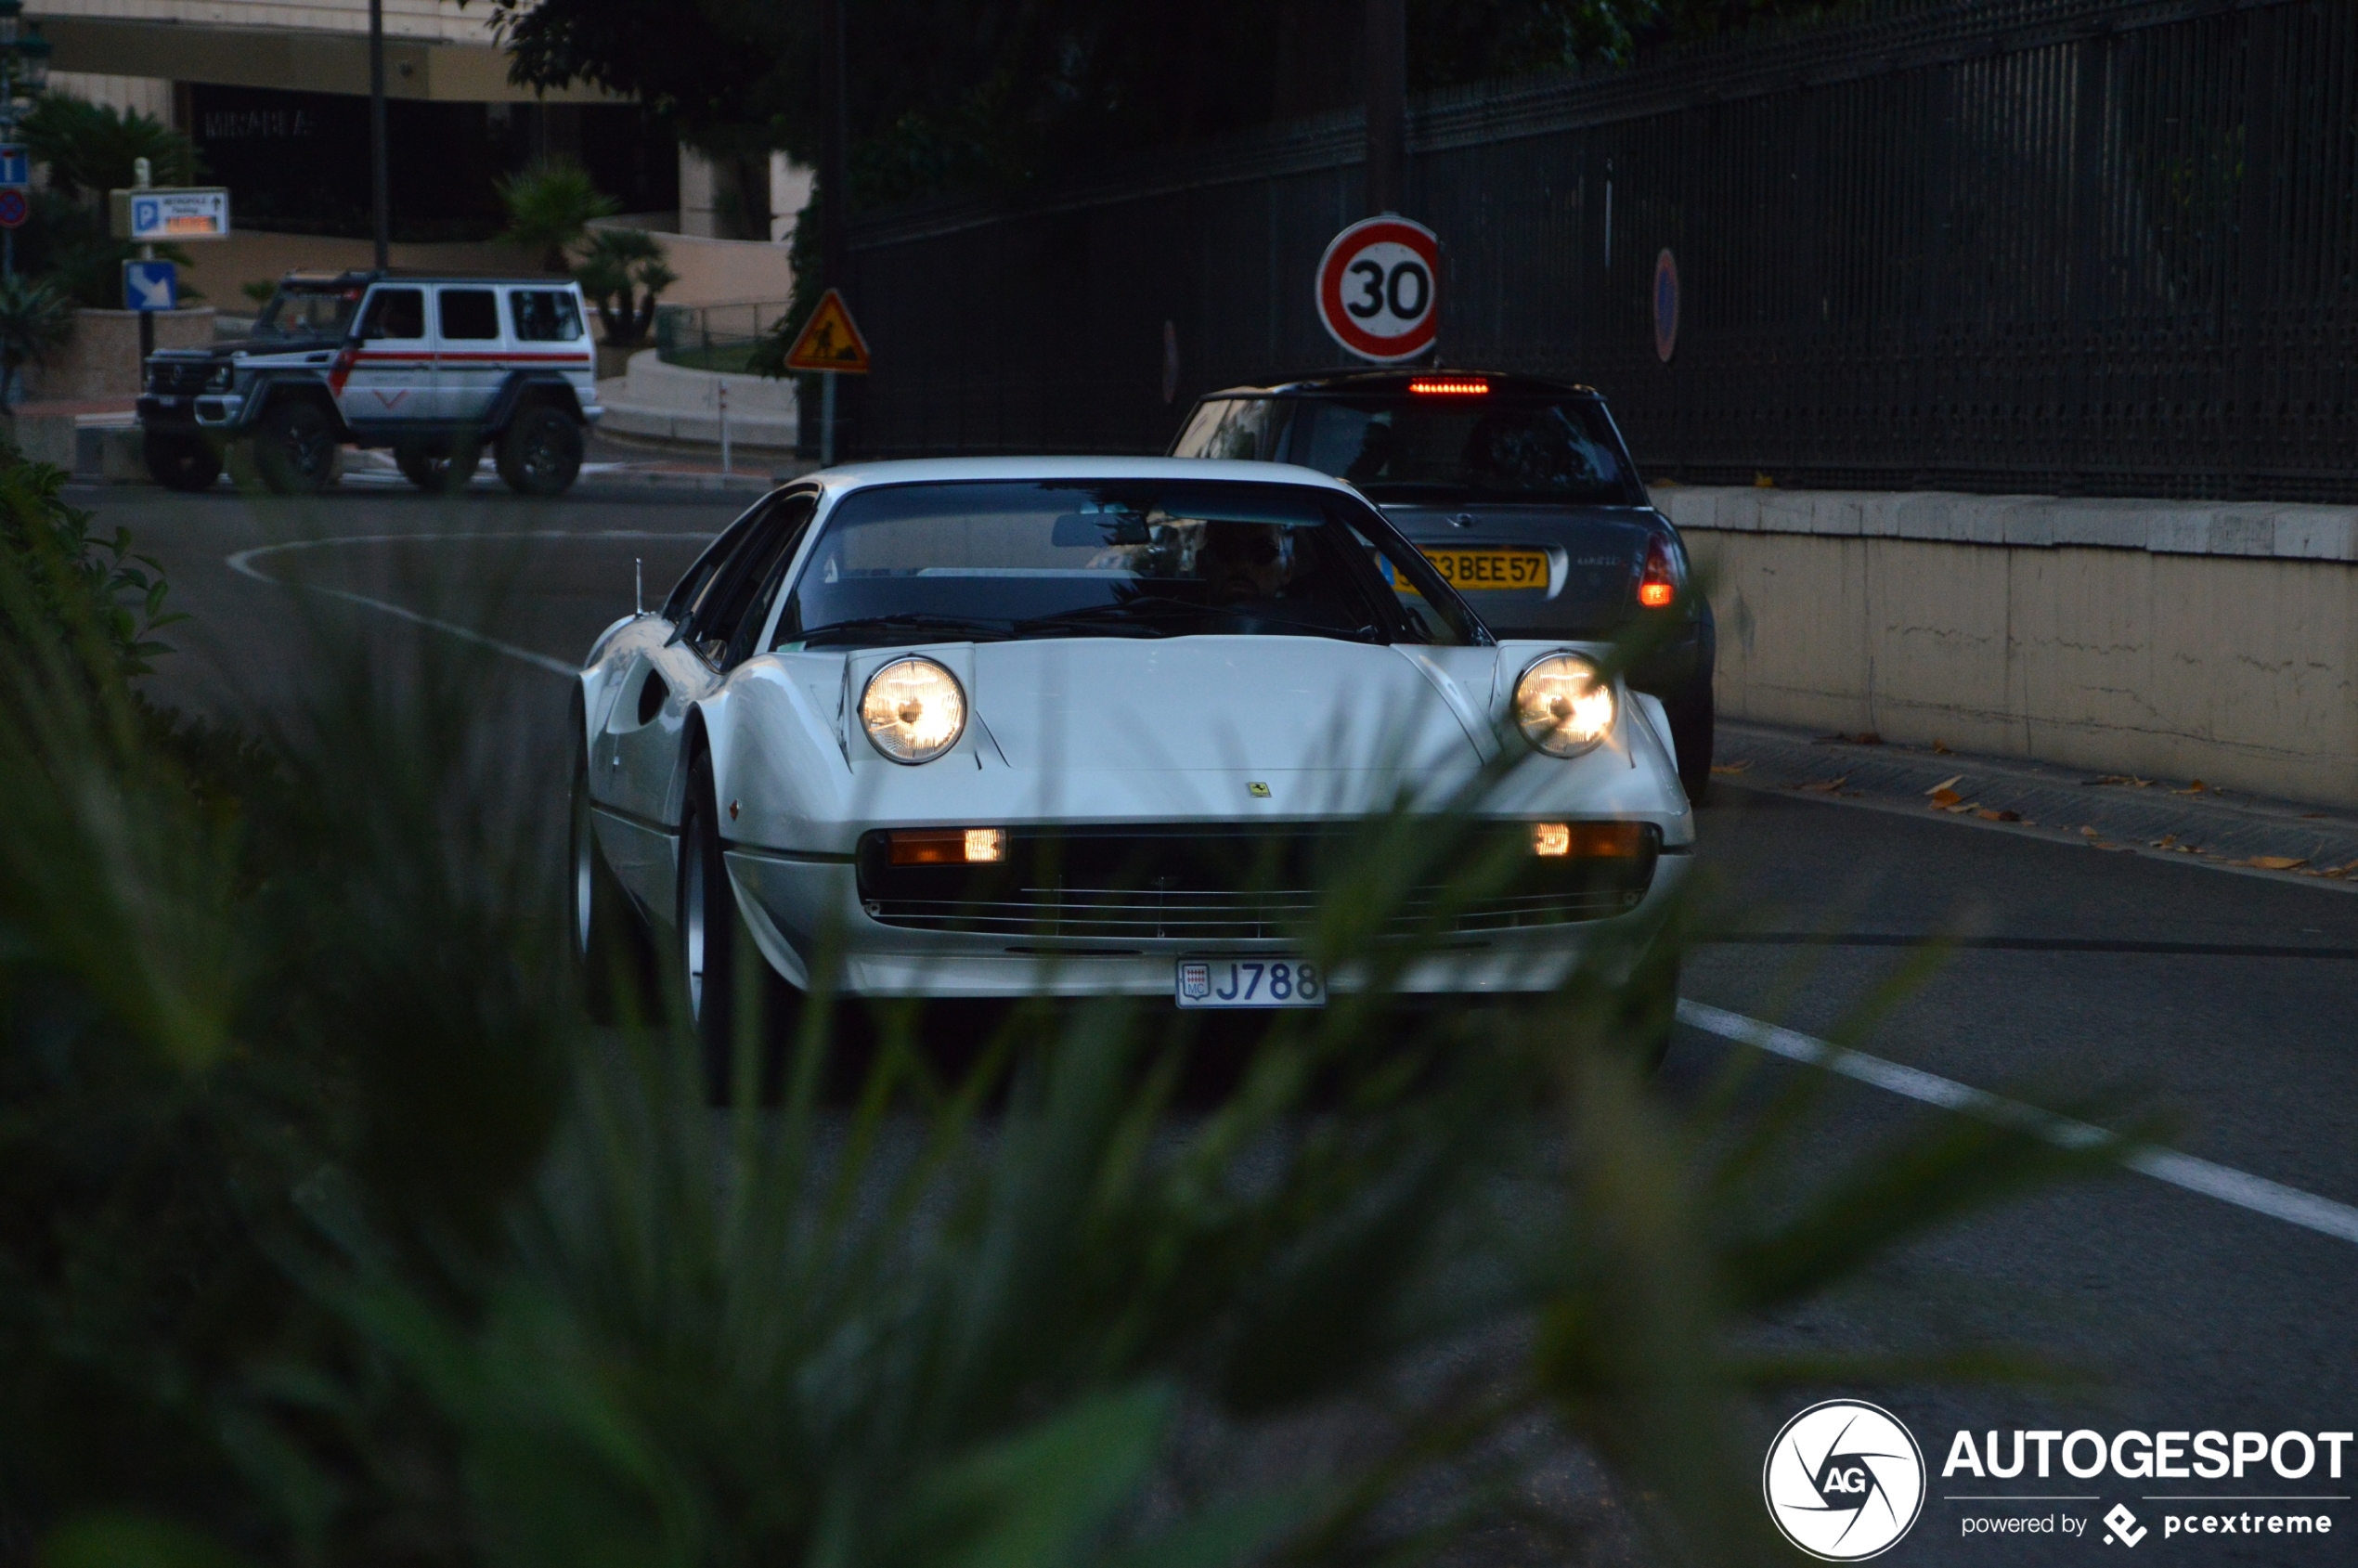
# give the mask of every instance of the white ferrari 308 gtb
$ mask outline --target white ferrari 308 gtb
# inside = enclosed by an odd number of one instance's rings
[[[883,463],[828,470],[777,489],[727,527],[656,609],[618,621],[597,639],[578,680],[572,877],[576,936],[587,956],[605,950],[600,921],[646,921],[708,1040],[727,1031],[738,922],[785,983],[856,998],[1134,994],[1189,1007],[1313,1005],[1358,981],[1349,965],[1330,977],[1305,939],[1333,849],[1374,813],[1432,810],[1526,863],[1477,897],[1411,897],[1392,914],[1429,939],[1390,983],[1410,993],[1493,993],[1554,987],[1600,937],[1636,952],[1690,865],[1694,827],[1658,703],[1625,689],[1601,646],[1495,641],[1458,592],[1351,486],[1306,469],[1202,460],[1006,459]]]

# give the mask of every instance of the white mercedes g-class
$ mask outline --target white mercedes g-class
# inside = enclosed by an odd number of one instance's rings
[[[428,491],[466,484],[489,445],[501,478],[517,492],[544,498],[563,493],[577,477],[587,428],[598,419],[592,346],[578,285],[564,278],[489,279],[355,272],[330,277],[289,274],[261,314],[250,339],[150,355],[137,408],[147,467],[160,484],[197,491],[214,484],[230,443],[250,442],[253,470],[279,493],[316,493],[333,482],[339,445],[391,448],[403,475]]]

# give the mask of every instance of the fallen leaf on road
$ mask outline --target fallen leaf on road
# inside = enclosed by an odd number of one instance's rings
[[[1952,755],[1951,748],[1948,747],[1941,740],[1936,738],[1931,744],[1931,751],[1937,755]]]
[[[2175,791],[2171,793],[2188,795],[2204,793],[2208,787],[2203,781],[2197,780],[2190,781],[2189,787],[2183,790]]]
[[[2107,785],[2142,788],[2151,787],[2152,781],[2130,775],[2105,775],[2099,777],[2081,781],[2082,786],[2095,786]]]
[[[2090,825],[2084,825],[2079,830],[2083,836],[2092,838],[2096,837],[2098,830]]]
[[[1829,793],[1838,790],[1846,781],[1846,776],[1831,780],[1807,783],[1798,786],[1801,790],[1815,792]]]
[[[2292,870],[2308,864],[2307,857],[2260,856],[2256,855],[2244,862],[2236,862],[2256,868],[2275,871]]]
[[[1977,813],[1979,818],[1989,821],[2010,823],[2016,823],[2022,820],[2019,812],[2009,810],[1994,810],[1982,809]]]
[[[2133,850],[2133,847],[2099,839],[2092,840],[2092,847],[2101,850]]]
[[[1748,771],[1752,764],[1751,759],[1745,759],[1737,762],[1713,765],[1710,771],[1715,774],[1739,774]]]
[[[1928,789],[1924,793],[1929,796],[1936,796],[1943,792],[1952,791],[1955,785],[1962,782],[1963,774],[1952,776]]]
[[[2153,847],[2165,849],[2172,848],[2177,844],[2177,836],[2173,834],[2165,836],[2153,842]]]
[[[1953,789],[1944,787],[1932,792],[1929,804],[1936,809],[1946,809],[1958,805],[1963,797]]]

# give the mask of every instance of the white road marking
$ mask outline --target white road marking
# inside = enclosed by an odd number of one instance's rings
[[[291,541],[241,551],[226,558],[226,564],[242,576],[275,586],[292,587],[253,566],[255,559],[281,552],[334,546],[466,540],[559,539],[679,539],[696,536],[656,530],[594,530],[539,529],[490,532],[431,532],[343,537]],[[494,638],[475,629],[419,613],[406,607],[349,590],[315,585],[300,585],[318,593],[376,610],[467,641],[566,679],[579,674],[581,667]]]
[[[1682,997],[1677,1007],[1680,1023],[1802,1064],[1816,1066],[1909,1098],[2031,1134],[2065,1149],[2118,1144],[2124,1167],[2165,1183],[2358,1245],[2358,1208],[2178,1151],[2126,1142],[2108,1130],[2060,1116],[1937,1075]]]

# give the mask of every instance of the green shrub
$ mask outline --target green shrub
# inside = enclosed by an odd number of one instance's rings
[[[1530,1467],[1573,1445],[1606,1462],[1626,1512],[1673,1560],[1768,1562],[1744,1430],[1747,1390],[1840,1370],[1743,1353],[1746,1318],[1822,1291],[1896,1242],[2056,1167],[2097,1162],[2002,1130],[1937,1121],[1848,1169],[1787,1160],[1812,1082],[1739,1118],[1732,1095],[1684,1113],[1644,1089],[1627,1020],[1659,1004],[1664,970],[1609,952],[1558,993],[1481,1011],[1394,1009],[1380,991],[1274,1020],[1208,1104],[1187,1088],[1217,1044],[1194,1016],[1115,1003],[1020,1010],[974,1040],[905,1007],[852,1017],[818,999],[797,1026],[778,1108],[706,1111],[688,1039],[658,995],[640,1026],[592,1030],[573,1008],[544,801],[481,717],[503,676],[452,641],[365,643],[321,623],[305,704],[273,737],[266,775],[211,792],[130,696],[163,599],[136,558],[64,516],[48,478],[0,470],[39,524],[0,564],[0,1558],[54,1563],[618,1565],[811,1562],[880,1565],[1346,1563],[1423,1559],[1510,1519],[1550,1562],[1574,1555],[1581,1523],[1529,1506]],[[1447,814],[1367,821],[1301,940],[1328,964],[1360,958],[1380,988],[1419,951],[1368,936],[1434,866],[1470,896],[1506,874]],[[849,1104],[826,1090],[843,1059],[862,1063]]]

